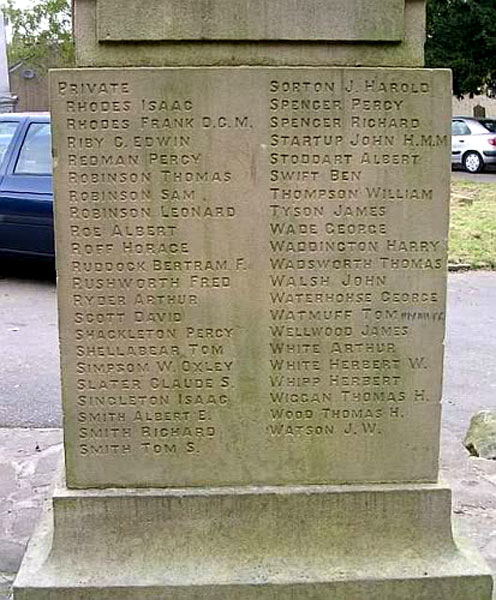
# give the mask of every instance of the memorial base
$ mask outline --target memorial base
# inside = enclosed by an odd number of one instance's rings
[[[436,485],[399,485],[395,486],[318,486],[298,487],[137,490],[69,490],[61,486],[31,542],[15,584],[14,600],[217,600],[234,598],[260,600],[490,600],[492,587],[490,574],[475,552],[454,542],[450,524],[451,496],[448,488]]]

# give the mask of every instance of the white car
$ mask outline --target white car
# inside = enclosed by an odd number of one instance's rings
[[[465,117],[453,117],[452,122],[452,165],[461,165],[467,171],[471,173],[477,173],[483,170],[486,165],[491,164],[496,164],[496,134],[491,129],[489,123],[494,122],[490,120],[479,120],[475,118]]]

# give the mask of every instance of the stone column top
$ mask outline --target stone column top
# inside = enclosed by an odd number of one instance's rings
[[[309,40],[358,42],[363,41],[386,42],[400,42],[404,33],[404,10],[405,0],[306,0],[302,2],[286,0],[149,0],[138,2],[134,0],[97,0],[98,35],[101,42],[117,42],[128,41],[141,42],[179,40],[198,40],[271,41],[290,40],[305,41]]]
[[[249,65],[280,66],[422,66],[425,31],[425,0],[141,0],[74,0],[76,45],[78,66],[226,66]]]

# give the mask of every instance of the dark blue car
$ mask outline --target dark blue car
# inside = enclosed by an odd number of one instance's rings
[[[0,256],[16,256],[54,259],[53,199],[50,117],[48,113],[12,114],[0,114]]]

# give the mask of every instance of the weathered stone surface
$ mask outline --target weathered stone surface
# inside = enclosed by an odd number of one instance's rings
[[[11,588],[13,581],[14,577],[12,574],[2,573],[0,571],[0,600],[11,600],[12,596],[11,592]]]
[[[356,43],[315,40],[310,31],[306,41],[247,41],[233,36],[233,41],[191,41],[171,40],[164,42],[133,43],[132,48],[128,42],[102,42],[99,37],[99,24],[97,16],[97,0],[78,0],[75,4],[75,25],[78,66],[162,66],[251,65],[378,66],[423,66],[425,27],[425,0],[406,0],[403,20],[394,26],[394,30],[403,32],[401,42],[362,42]],[[344,14],[353,19],[353,12],[347,9],[357,1],[341,0],[339,9],[333,18],[341,22],[343,31],[363,32],[363,26],[357,21],[344,25]],[[368,22],[388,23],[388,11],[381,8],[374,14],[372,9],[367,17]],[[156,26],[154,21],[148,21],[148,29],[144,36],[149,36],[148,30],[154,31],[160,39],[164,31],[158,18]],[[120,3],[119,8],[110,14],[111,18],[125,23],[128,18]],[[306,7],[307,2],[290,2],[297,12],[299,5]],[[146,10],[147,3],[137,3],[139,14]],[[265,26],[269,27],[261,10],[257,15]],[[272,23],[282,21],[286,18],[282,12]],[[131,31],[136,25],[133,21],[127,29]],[[268,6],[273,6],[274,0],[269,1]],[[305,16],[309,17],[305,7]],[[380,31],[383,25],[377,25]],[[329,21],[325,17],[322,22]]]
[[[464,441],[464,445],[472,455],[487,459],[496,460],[496,411],[481,411],[472,417],[471,422]]]
[[[285,598],[327,600],[382,600],[389,598],[416,600],[491,600],[491,576],[470,549],[455,547],[450,528],[450,491],[437,485],[412,486],[368,486],[256,488],[190,489],[142,491],[80,491],[58,490],[54,498],[54,513],[58,528],[49,556],[51,523],[49,514],[41,527],[43,534],[31,545],[16,583],[15,600],[145,599],[216,600],[227,597],[280,600]],[[132,551],[121,541],[132,540]]]
[[[36,519],[40,516],[43,502],[48,500],[50,488],[53,484],[53,470],[45,470],[41,467],[47,460],[53,464],[53,459],[61,459],[61,430],[38,430],[34,433],[25,429],[0,429],[0,572],[15,572],[20,565],[27,542],[33,531]],[[35,473],[41,468],[43,474],[36,478]]]
[[[406,70],[252,68],[248,69],[161,69],[59,71],[53,81],[58,243],[59,300],[68,484],[77,487],[436,481],[437,472],[444,322],[447,216],[449,189],[449,72]]]
[[[464,427],[468,407],[463,406],[461,413],[449,403],[443,407],[444,423],[441,448],[441,477],[453,489],[453,523],[458,532],[475,543],[492,569],[496,573],[496,496],[494,492],[496,481],[496,461],[471,457],[460,442],[459,430]],[[479,371],[472,369],[467,372],[466,384],[480,390],[471,401],[476,410],[481,410],[488,404],[485,400],[489,381],[480,381],[484,363],[484,356],[491,348],[482,347],[478,358],[472,354],[477,351],[480,332],[484,328],[486,308],[482,303],[483,297],[490,307],[491,299],[484,296],[488,289],[496,291],[496,281],[492,282],[490,273],[472,273],[461,277],[451,277],[448,312],[451,316],[449,367],[446,392],[448,399],[455,383],[453,375],[462,363],[466,365],[469,359],[482,365]],[[34,448],[39,440],[39,432],[35,430],[24,430],[9,429],[0,431],[0,446],[4,449],[10,448],[9,453],[4,453],[0,461],[6,464],[16,463],[16,456],[22,450]],[[45,454],[34,451],[31,455],[25,455],[19,474],[29,484],[31,474],[49,461]],[[19,501],[12,505],[11,521],[3,521],[0,525],[8,529],[18,511],[26,518],[26,512],[20,508],[28,498],[37,498],[40,491],[25,485],[23,494],[17,497]],[[4,581],[0,573],[0,600],[10,599],[9,582],[13,576]],[[465,326],[463,330],[455,330],[452,323],[463,316]],[[11,484],[8,479],[0,481],[3,496],[4,489]],[[18,297],[20,303],[30,295],[27,291]],[[30,513],[26,519],[34,530],[34,522]],[[470,302],[467,308],[467,289],[471,291]],[[47,320],[53,321],[53,314],[47,312]],[[492,343],[490,339],[485,338],[485,342]],[[50,353],[44,361],[49,362]],[[486,285],[481,287],[481,278]],[[5,538],[5,529],[0,536]],[[51,481],[55,473],[46,480]],[[460,395],[457,402],[462,402]]]
[[[215,0],[149,0],[145,3],[128,0],[97,0],[97,16],[100,41],[131,41],[140,42],[182,40],[245,40],[252,41],[313,40],[358,42],[401,41],[403,37],[405,0],[307,0],[303,3],[290,0]]]
[[[0,572],[15,572],[19,567],[28,540],[33,532],[35,523],[41,514],[42,505],[50,496],[49,492],[53,484],[53,461],[61,459],[61,430],[38,430],[34,432],[24,429],[13,429],[0,429]],[[52,467],[47,469],[43,466],[49,461]]]
[[[236,1],[194,4],[204,10],[201,24],[189,15],[190,0],[142,4],[97,1],[76,1],[78,65],[223,65],[213,68],[60,71],[53,79],[53,100],[62,366],[68,485],[59,490],[28,551],[16,584],[15,600],[131,599],[218,600],[227,596],[255,599],[375,600],[391,598],[418,600],[490,599],[492,581],[477,556],[454,543],[450,529],[450,492],[435,484],[437,472],[444,320],[449,154],[449,73],[416,70],[314,69],[311,65],[421,65],[424,24],[424,1],[408,0],[403,16],[370,14],[354,20],[364,2],[328,0],[324,7],[341,7],[332,40],[364,40],[357,44],[329,42],[320,0],[306,2],[304,24],[298,2],[274,20],[264,10],[243,12]],[[250,6],[280,12],[283,0],[254,0]],[[403,7],[390,0],[381,7]]]

